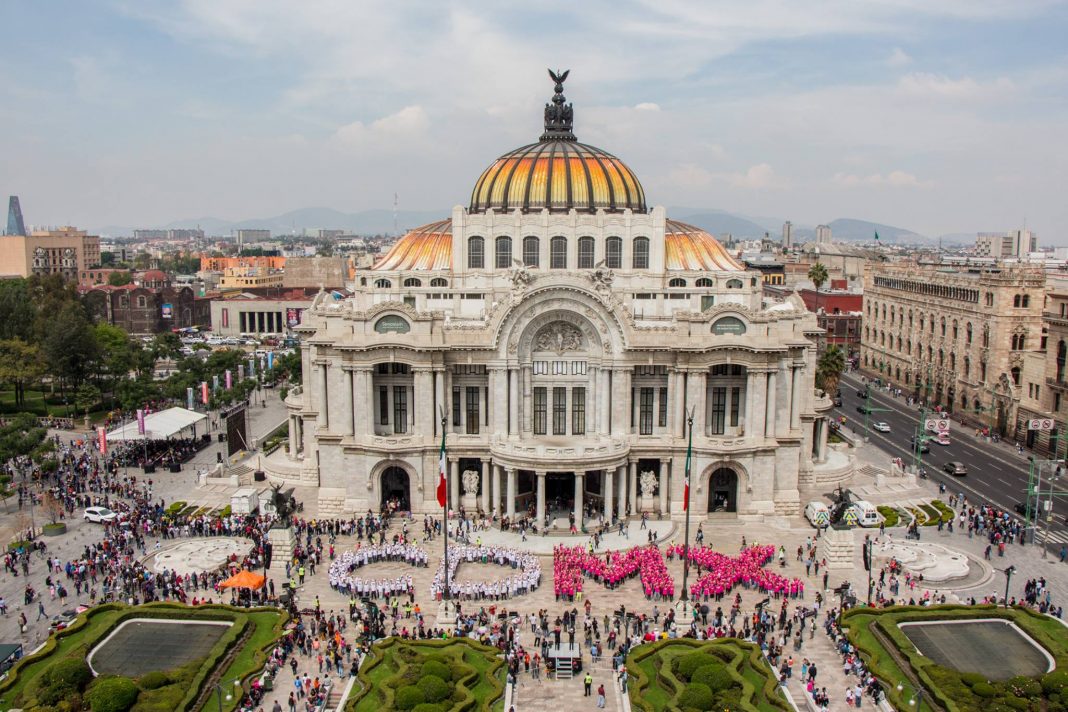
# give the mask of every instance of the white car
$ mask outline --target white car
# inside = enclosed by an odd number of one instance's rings
[[[118,515],[106,507],[93,506],[85,509],[84,514],[84,519],[89,522],[106,523],[110,523],[116,520]]]
[[[948,435],[944,432],[940,432],[936,437],[930,439],[931,441],[941,446],[949,446],[951,442]]]
[[[873,424],[872,428],[877,431],[887,433],[891,431],[890,425],[887,422],[880,421]]]

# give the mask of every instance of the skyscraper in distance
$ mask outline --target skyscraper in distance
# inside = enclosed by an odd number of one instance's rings
[[[18,196],[13,195],[9,197],[9,206],[6,233],[8,235],[27,235]]]

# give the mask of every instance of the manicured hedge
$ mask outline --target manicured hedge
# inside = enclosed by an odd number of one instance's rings
[[[949,605],[933,607],[903,606],[885,609],[855,608],[843,613],[843,623],[850,641],[857,647],[871,670],[882,681],[891,704],[898,709],[907,709],[910,692],[908,677],[872,631],[874,627],[892,643],[907,663],[911,675],[918,679],[937,704],[950,712],[987,712],[991,710],[1014,709],[1024,700],[1023,709],[1036,708],[1050,711],[1068,710],[1068,702],[1049,678],[1068,667],[1068,630],[1058,621],[1023,607],[1007,609],[990,605],[980,606]],[[977,673],[961,672],[940,666],[918,652],[899,627],[900,622],[966,619],[998,618],[1011,620],[1048,651],[1055,658],[1055,672],[1038,678],[1017,678],[1004,682],[990,682]],[[895,686],[904,682],[904,693],[898,693]]]

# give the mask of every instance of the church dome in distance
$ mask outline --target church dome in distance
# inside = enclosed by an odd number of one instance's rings
[[[490,210],[510,211],[517,208],[524,211],[539,211],[543,209],[564,212],[574,209],[581,212],[593,213],[601,209],[611,212],[620,212],[627,209],[637,212],[646,212],[645,192],[634,173],[618,158],[598,148],[578,142],[573,132],[573,108],[565,102],[562,88],[569,72],[556,73],[550,70],[549,74],[555,83],[555,93],[550,104],[545,106],[545,130],[538,142],[521,147],[502,155],[481,174],[473,190],[469,209],[473,214]]]

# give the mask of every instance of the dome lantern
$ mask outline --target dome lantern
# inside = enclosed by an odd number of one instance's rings
[[[521,147],[501,156],[481,174],[472,192],[469,213],[480,213],[490,209],[501,211],[519,210],[529,212],[547,209],[553,212],[566,212],[572,210],[585,213],[630,211],[647,213],[644,191],[635,174],[618,158],[600,149],[577,141],[573,131],[573,108],[563,95],[563,84],[570,72],[548,70],[555,85],[555,93],[544,109],[544,131],[538,142]]]

